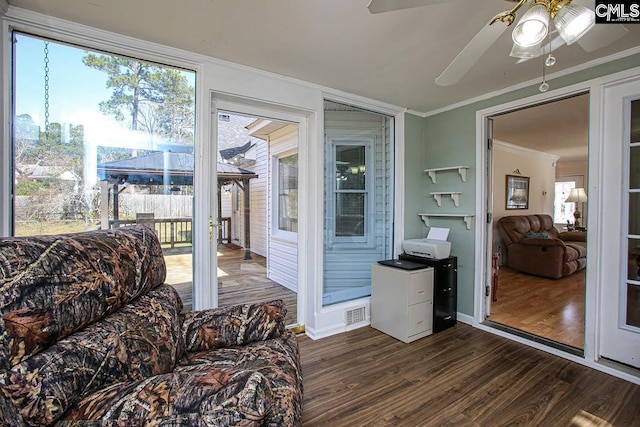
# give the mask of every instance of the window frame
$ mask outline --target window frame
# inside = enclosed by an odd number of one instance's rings
[[[298,149],[293,149],[277,153],[272,156],[272,169],[273,173],[272,182],[272,200],[271,217],[272,237],[293,242],[297,242],[298,238],[298,232],[289,231],[280,229],[279,223],[280,215],[280,196],[279,192],[280,174],[280,160],[294,155],[299,156]],[[297,182],[299,187],[299,181],[300,175],[298,170]],[[299,157],[298,158],[298,167],[299,165]],[[299,194],[298,196],[298,204],[299,202]]]
[[[555,198],[558,196],[555,192],[558,183],[574,182],[574,188],[585,188],[585,176],[581,174],[573,174],[571,175],[564,175],[556,177],[554,184],[554,213],[553,217],[554,223],[557,227],[561,229],[567,226],[566,222],[558,222],[555,215],[556,211]],[[572,208],[568,214],[571,216],[570,222],[573,226],[574,222],[573,212],[576,210],[576,203],[572,202],[563,202],[563,205],[566,205]],[[582,212],[584,216],[582,219],[586,225],[586,212]]]
[[[334,171],[337,171],[337,147],[347,146],[352,147],[365,147],[365,171],[374,171],[374,156],[375,138],[371,137],[353,137],[329,138],[329,148],[328,153],[331,157],[328,162],[327,188],[331,188],[331,195],[328,201],[328,207],[331,220],[327,225],[328,238],[333,246],[338,246],[342,248],[361,248],[365,247],[369,248],[375,246],[375,237],[373,232],[374,228],[371,219],[375,205],[375,189],[373,184],[372,173],[365,174],[364,190],[354,189],[339,189],[336,183]],[[361,236],[337,236],[336,231],[337,209],[337,194],[365,194],[364,213],[364,234]]]

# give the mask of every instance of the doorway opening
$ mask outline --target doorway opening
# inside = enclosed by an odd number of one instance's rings
[[[493,144],[489,164],[490,210],[493,220],[489,233],[492,239],[487,251],[487,263],[491,268],[491,298],[487,298],[487,319],[494,327],[577,354],[582,354],[584,350],[587,230],[588,127],[589,117],[589,95],[585,93],[579,95],[505,113],[492,117]]]
[[[218,306],[282,299],[287,309],[286,325],[297,324],[298,262],[298,157],[299,124],[295,123],[233,112],[218,111],[217,130],[218,142],[217,205],[218,219],[217,254]]]

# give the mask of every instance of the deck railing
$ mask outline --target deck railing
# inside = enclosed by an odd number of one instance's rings
[[[109,220],[109,228],[116,228],[136,224],[144,224],[149,226],[154,229],[162,245],[168,245],[172,250],[176,245],[187,246],[192,246],[192,218],[188,217],[184,218],[145,218],[147,217],[136,220],[118,220],[116,225],[114,220]]]

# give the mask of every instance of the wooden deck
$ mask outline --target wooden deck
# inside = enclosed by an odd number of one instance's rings
[[[297,294],[275,282],[267,278],[266,258],[252,253],[252,260],[243,260],[244,250],[234,245],[218,245],[218,263],[219,307],[243,303],[251,303],[282,298],[287,308],[286,324],[295,324],[297,311]],[[167,266],[167,282],[176,288],[183,301],[185,311],[192,310],[192,254],[177,254],[175,255],[164,255]]]

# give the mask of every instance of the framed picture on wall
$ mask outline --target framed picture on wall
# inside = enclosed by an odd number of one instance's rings
[[[528,209],[529,197],[529,180],[531,178],[517,175],[506,175],[506,210],[519,209]]]

